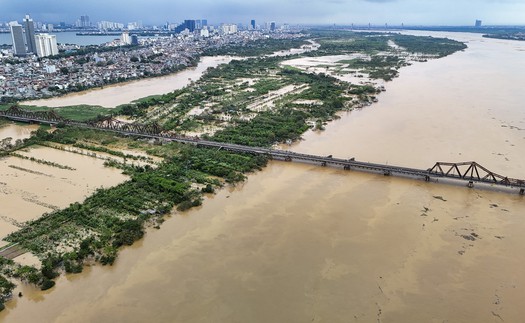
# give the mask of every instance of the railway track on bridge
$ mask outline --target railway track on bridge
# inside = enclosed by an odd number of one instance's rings
[[[521,195],[525,195],[525,180],[510,178],[493,172],[475,162],[462,162],[458,163],[438,162],[431,168],[425,170],[405,167],[357,161],[353,158],[349,159],[335,158],[331,156],[321,156],[268,148],[247,146],[211,141],[193,137],[175,136],[163,133],[161,128],[155,124],[145,125],[125,123],[111,118],[106,118],[91,122],[76,122],[62,118],[52,111],[40,112],[35,112],[23,110],[13,106],[10,110],[0,111],[0,116],[14,121],[30,123],[40,123],[54,125],[62,124],[72,126],[115,132],[120,134],[166,141],[172,141],[204,147],[227,150],[233,152],[265,155],[272,159],[293,162],[311,163],[322,166],[328,166],[341,168],[345,170],[353,170],[379,173],[388,176],[400,176],[430,181],[449,180],[455,182],[465,183],[467,187],[473,187],[475,183],[497,187],[516,189]]]

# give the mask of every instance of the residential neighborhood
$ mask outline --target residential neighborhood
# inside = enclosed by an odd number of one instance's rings
[[[232,28],[222,28],[216,30],[196,33],[186,32],[164,36],[140,37],[137,45],[131,45],[125,40],[130,38],[126,31],[120,38],[100,46],[84,46],[59,44],[60,54],[48,57],[39,57],[32,55],[21,57],[14,56],[9,49],[5,49],[0,52],[0,102],[8,102],[16,100],[43,98],[129,80],[168,74],[195,64],[204,50],[219,48],[228,45],[241,45],[268,38],[293,38],[300,37],[301,33],[285,32],[269,32],[250,30],[226,32]]]

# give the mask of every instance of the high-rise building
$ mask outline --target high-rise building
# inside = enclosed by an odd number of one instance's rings
[[[128,31],[124,31],[121,35],[121,44],[124,45],[130,45],[131,43],[131,39]]]
[[[35,34],[35,28],[33,20],[28,16],[30,15],[26,15],[24,21],[25,35],[26,37],[27,51],[32,53],[36,53]]]
[[[40,34],[35,36],[36,46],[36,53],[39,57],[43,57],[55,55],[58,55],[59,52],[58,49],[56,37],[55,35],[44,34]]]
[[[191,32],[195,31],[196,23],[196,21],[194,20],[185,20],[184,23],[187,29]]]
[[[196,29],[202,29],[202,21],[200,20],[196,20]]]
[[[131,45],[137,46],[138,44],[139,46],[138,35],[134,34],[133,34],[131,36]]]
[[[480,20],[476,20],[475,23],[475,27],[481,27],[482,25],[482,21]]]
[[[124,29],[124,24],[120,23],[105,21],[101,21],[97,23],[98,28],[104,30],[119,30]]]
[[[85,15],[84,15],[80,17],[80,27],[83,28],[89,28],[91,25],[89,16]]]
[[[209,25],[208,24],[207,19],[202,19],[201,21],[202,27]]]
[[[189,32],[194,32],[196,28],[196,21],[194,20],[186,20],[181,24],[179,25],[174,28],[170,28],[168,29],[173,30],[177,33],[180,33],[184,31],[186,29],[188,29]]]
[[[276,27],[276,23],[275,22],[271,22],[270,25],[270,29],[271,31],[275,31]]]
[[[250,25],[251,23],[251,27],[254,31],[255,29],[255,22],[256,24],[255,20],[252,19]]]
[[[221,27],[222,33],[225,34],[232,34],[237,33],[238,29],[237,25],[233,24],[222,24]]]
[[[26,50],[22,26],[16,22],[11,22],[10,25],[10,29],[12,38],[14,55],[19,56],[25,56],[26,54]]]

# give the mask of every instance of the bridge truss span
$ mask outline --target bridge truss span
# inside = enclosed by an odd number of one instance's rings
[[[145,124],[130,123],[121,121],[116,119],[112,117],[107,117],[105,118],[100,118],[96,120],[88,122],[87,121],[87,125],[94,128],[110,130],[119,132],[130,133],[144,134],[151,135],[157,135],[161,133],[162,129],[157,123]]]
[[[503,176],[491,171],[477,163],[472,161],[473,162],[448,163],[450,162],[437,162],[429,171],[430,175],[455,178],[477,182],[517,187],[525,187],[525,180],[516,179]]]

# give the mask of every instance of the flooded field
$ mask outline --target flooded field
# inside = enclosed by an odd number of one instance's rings
[[[71,203],[82,201],[100,187],[108,187],[113,186],[126,180],[127,176],[122,175],[120,170],[103,167],[104,160],[78,154],[45,147],[36,147],[24,152],[18,152],[24,156],[66,167],[60,168],[17,157],[9,157],[0,159],[0,216],[0,238],[16,230],[25,222],[39,217],[44,213],[68,206]],[[1,242],[0,246],[7,243]]]
[[[354,84],[366,84],[383,85],[385,82],[379,79],[370,79],[366,73],[359,72],[355,69],[346,68],[347,63],[344,62],[355,59],[366,59],[368,56],[361,54],[354,54],[352,55],[335,55],[331,56],[309,57],[297,58],[285,61],[280,65],[286,65],[301,69],[301,70],[317,74],[324,73],[346,82]]]
[[[24,285],[18,287],[24,296],[7,303],[0,319],[7,322],[32,322],[37,316],[41,322],[145,322],[521,322],[525,314],[522,304],[525,297],[525,217],[525,198],[519,195],[353,172],[282,162],[271,162],[266,169],[250,176],[247,182],[234,188],[225,189],[205,200],[203,206],[183,214],[175,213],[157,230],[150,231],[142,241],[124,250],[113,267],[93,266],[81,274],[61,276],[53,290],[42,293]],[[486,39],[474,34],[447,34],[454,38],[468,42],[469,50],[445,58],[401,68],[399,78],[388,84],[388,91],[381,94],[379,102],[370,107],[343,114],[322,132],[308,132],[303,141],[287,148],[296,151],[422,168],[430,167],[437,161],[476,161],[494,171],[510,177],[525,178],[525,113],[523,109],[525,76],[525,43]]]

